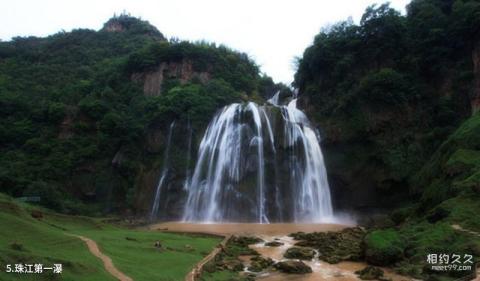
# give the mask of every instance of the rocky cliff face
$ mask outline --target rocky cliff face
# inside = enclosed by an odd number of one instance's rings
[[[187,174],[191,171],[198,144],[198,137],[189,124],[181,122],[176,122],[171,131],[171,139],[169,143],[168,139],[169,129],[160,127],[151,128],[147,134],[147,139],[145,145],[146,157],[135,180],[135,190],[134,207],[138,216],[143,217],[148,216],[151,212],[156,190],[160,182],[162,173],[166,169],[166,176],[163,182],[162,187],[163,192],[160,197],[160,202],[157,219],[178,219],[182,216],[185,197],[185,192],[184,187]]]
[[[472,57],[474,69],[474,83],[473,96],[471,100],[472,115],[479,111],[480,109],[480,40],[477,40],[477,41],[473,50]]]
[[[413,108],[389,108],[372,110],[372,108],[360,102],[349,105],[349,109],[340,110],[327,114],[319,114],[326,109],[322,105],[311,101],[316,97],[300,92],[299,97],[299,105],[315,123],[320,132],[322,148],[331,188],[333,204],[336,210],[353,211],[357,213],[365,213],[393,207],[404,199],[408,193],[408,184],[405,178],[406,170],[410,169],[394,163],[412,156],[415,152],[402,140],[399,131],[405,131],[408,126],[416,117],[410,112]],[[346,113],[347,110],[352,113]]]
[[[132,32],[130,33],[145,35],[156,40],[162,41],[166,39],[161,32],[157,28],[153,26],[147,21],[142,20],[131,16],[128,14],[121,14],[121,15],[113,17],[106,22],[103,27],[101,31],[112,32]]]
[[[125,31],[125,27],[119,22],[117,21],[107,24],[104,28],[105,30],[109,32],[120,32]]]
[[[171,79],[178,80],[182,84],[183,84],[196,79],[204,84],[210,80],[210,74],[207,72],[200,72],[194,71],[192,61],[187,60],[183,60],[180,62],[162,62],[152,71],[132,74],[131,78],[132,80],[143,84],[143,91],[146,96],[157,96],[161,94],[163,84],[166,80]]]

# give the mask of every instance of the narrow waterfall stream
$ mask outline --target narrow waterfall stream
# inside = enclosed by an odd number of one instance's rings
[[[168,174],[169,168],[169,158],[171,143],[172,136],[175,125],[175,121],[173,121],[170,126],[169,129],[167,140],[167,145],[165,149],[163,162],[163,166],[161,174],[156,188],[154,199],[151,210],[150,216],[150,220],[154,220],[156,218],[158,211],[160,203],[160,198],[165,181]]]
[[[278,95],[270,100],[271,105],[260,106],[252,102],[245,104],[236,103],[225,107],[215,116],[209,125],[200,144],[196,165],[191,178],[186,187],[188,195],[185,205],[183,220],[201,222],[252,222],[263,223],[287,221],[300,222],[324,222],[329,220],[333,215],[328,182],[318,135],[304,113],[296,107],[296,98],[286,106],[278,105]]]

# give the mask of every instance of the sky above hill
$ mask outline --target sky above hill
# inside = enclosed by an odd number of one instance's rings
[[[237,1],[215,0],[138,0],[134,1],[120,0],[93,0],[73,1],[51,0],[16,0],[3,2],[0,20],[0,39],[6,41],[15,36],[46,36],[62,30],[69,31],[76,28],[88,28],[98,30],[114,13],[119,14],[124,11],[148,21],[155,26],[168,38],[173,37],[190,41],[204,40],[223,44],[248,54],[258,63],[262,71],[273,77],[276,82],[291,83],[295,69],[295,58],[301,56],[305,48],[311,44],[314,36],[323,28],[351,17],[357,23],[367,6],[385,1],[363,0],[297,0],[293,1],[273,0],[247,0]],[[404,13],[408,0],[390,0],[391,6]]]

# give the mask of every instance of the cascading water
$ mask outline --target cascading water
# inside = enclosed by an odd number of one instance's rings
[[[260,106],[254,103],[240,104],[236,103],[225,107],[214,118],[209,125],[199,147],[197,162],[192,176],[186,188],[188,193],[182,220],[208,222],[243,221],[263,223],[284,221],[307,222],[319,222],[327,220],[333,215],[328,182],[318,137],[314,129],[303,112],[296,108],[296,98],[286,106],[278,106],[278,96],[270,101],[275,106]]]
[[[175,127],[175,121],[173,121],[170,126],[169,129],[167,140],[167,145],[164,154],[163,164],[163,168],[156,189],[153,203],[150,215],[150,220],[154,220],[156,218],[158,211],[160,203],[160,198],[165,181],[168,174],[169,169],[169,165],[168,165],[171,143],[172,136],[174,127]]]
[[[279,105],[280,91],[278,91],[266,102],[268,102],[273,105]]]

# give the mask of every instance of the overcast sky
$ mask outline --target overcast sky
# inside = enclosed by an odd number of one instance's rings
[[[0,6],[2,11],[0,19],[0,38],[5,41],[15,36],[46,36],[62,30],[69,31],[75,28],[88,28],[98,30],[114,13],[119,14],[124,11],[148,21],[155,26],[168,38],[173,37],[194,41],[203,39],[225,45],[248,54],[260,65],[262,71],[273,77],[276,82],[290,83],[293,79],[294,67],[294,58],[302,55],[304,49],[312,43],[313,38],[323,27],[345,19],[351,16],[355,22],[359,21],[363,12],[368,5],[385,2],[372,0],[294,0],[290,1],[276,0],[244,0],[240,1],[222,0],[138,0],[134,1],[120,0],[90,0],[76,1],[54,0],[17,0],[13,1],[4,1]],[[404,13],[408,0],[391,0],[391,6]]]

